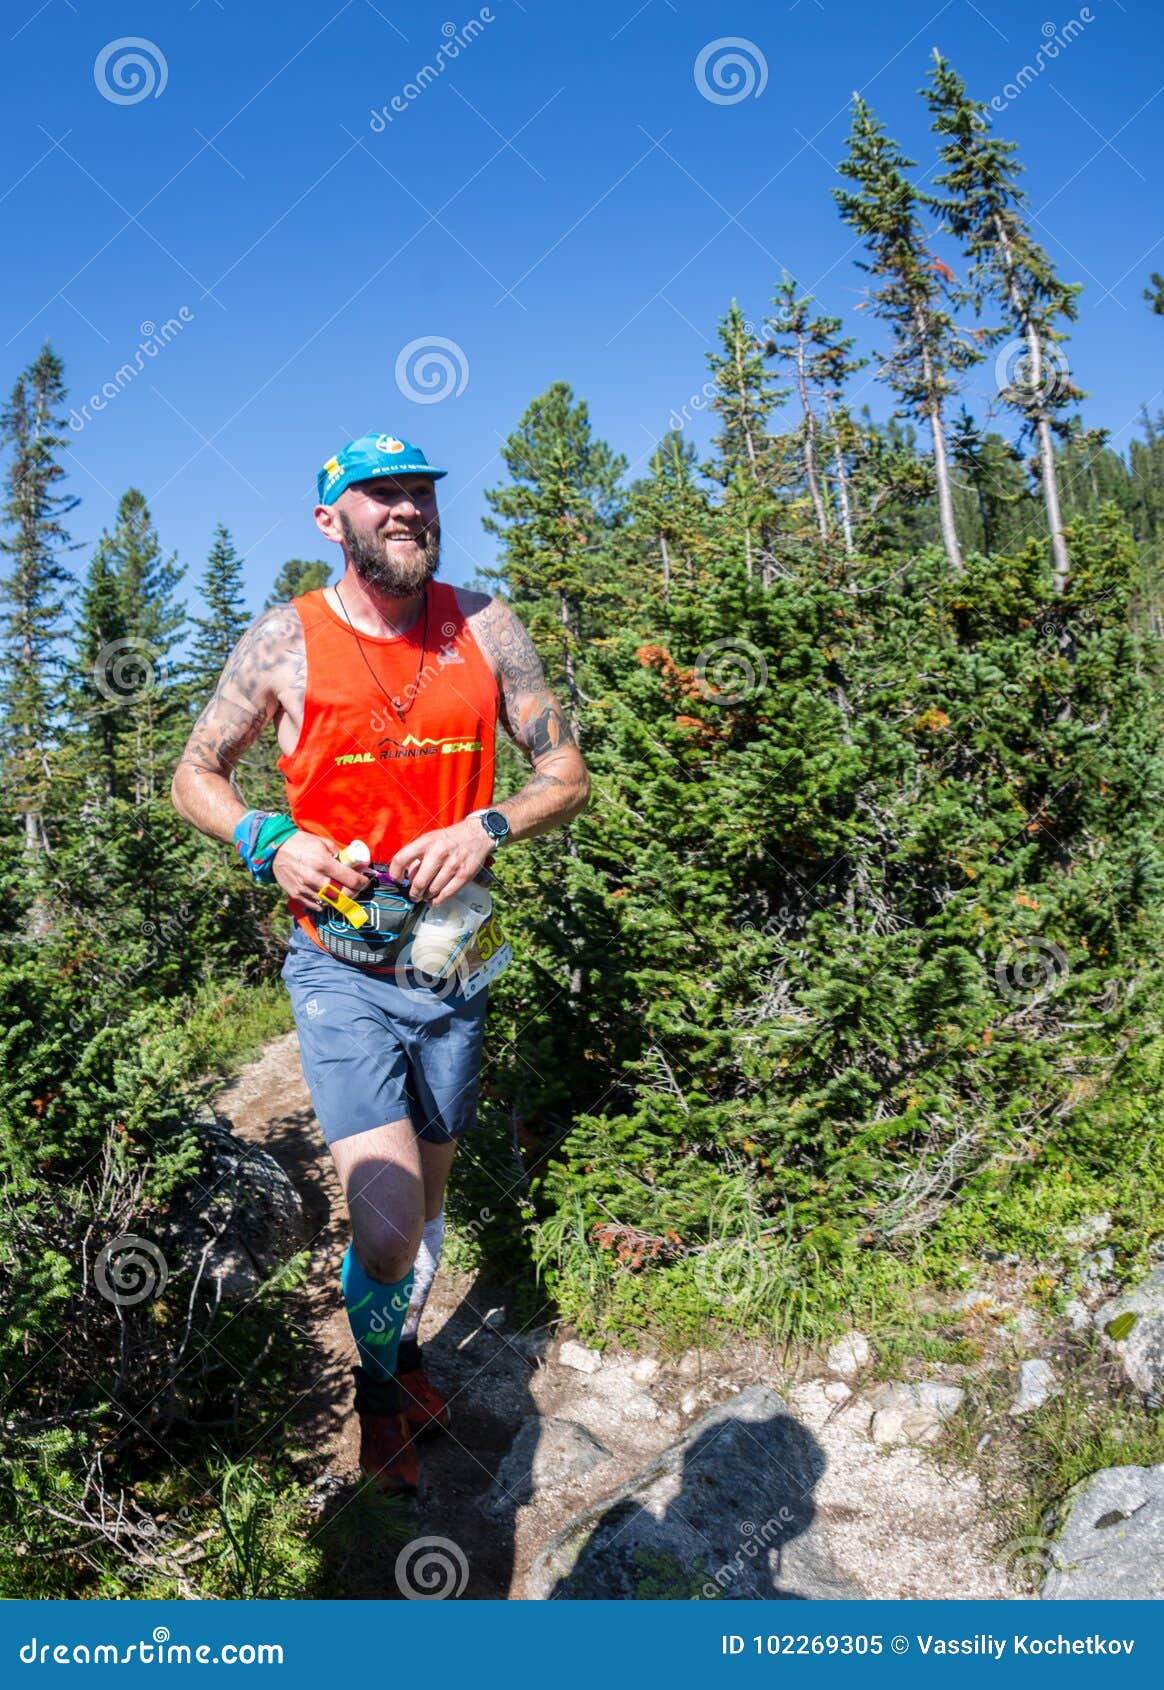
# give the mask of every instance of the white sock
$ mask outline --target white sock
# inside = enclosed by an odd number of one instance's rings
[[[421,1242],[415,1262],[411,1299],[402,1330],[402,1338],[416,1338],[424,1309],[440,1263],[445,1231],[445,1217],[443,1209],[437,1216],[424,1224]]]

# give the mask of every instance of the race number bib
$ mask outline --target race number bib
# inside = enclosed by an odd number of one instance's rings
[[[458,962],[459,988],[462,997],[467,1000],[475,995],[506,968],[513,959],[512,949],[501,931],[498,915],[495,911],[481,926]]]

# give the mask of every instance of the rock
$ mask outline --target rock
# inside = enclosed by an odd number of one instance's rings
[[[654,1421],[659,1415],[658,1405],[651,1396],[636,1385],[627,1373],[620,1369],[604,1369],[594,1379],[588,1391],[586,1405],[580,1405],[578,1412],[581,1418],[586,1419],[589,1411],[595,1411],[601,1416],[627,1421]]]
[[[1065,1229],[1062,1236],[1064,1243],[1072,1246],[1089,1247],[1093,1245],[1111,1229],[1111,1215],[1106,1212],[1082,1218],[1073,1225]]]
[[[1058,1539],[1050,1547],[1051,1567],[1041,1593],[1044,1598],[1081,1600],[1164,1599],[1164,1464],[1151,1467],[1128,1466],[1103,1469],[1075,1488],[1066,1499],[1066,1523]]]
[[[1127,1377],[1154,1406],[1164,1394],[1164,1265],[1153,1269],[1141,1283],[1102,1304],[1093,1317],[1094,1326],[1115,1348]]]
[[[574,1340],[566,1340],[562,1344],[557,1357],[559,1364],[577,1371],[589,1374],[597,1373],[602,1367],[602,1358],[599,1353],[586,1347]]]
[[[554,1340],[554,1330],[550,1327],[544,1327],[517,1334],[508,1341],[527,1361],[537,1364],[544,1360]]]
[[[576,1421],[532,1416],[523,1423],[499,1466],[494,1482],[480,1504],[482,1511],[493,1518],[504,1515],[549,1490],[586,1475],[610,1458],[610,1451]]]
[[[852,1388],[842,1380],[834,1379],[826,1381],[823,1387],[823,1394],[830,1403],[839,1404],[849,1399],[853,1395]]]
[[[689,1389],[680,1398],[679,1407],[681,1412],[686,1415],[694,1412],[698,1405],[699,1395],[695,1389]]]
[[[1020,1416],[1033,1411],[1042,1405],[1058,1388],[1055,1374],[1049,1363],[1039,1358],[1031,1358],[1021,1362],[1018,1393],[1008,1412],[1012,1416]]]
[[[1085,1256],[1081,1265],[1080,1277],[1082,1286],[1085,1291],[1096,1293],[1101,1290],[1105,1282],[1111,1279],[1114,1273],[1115,1265],[1114,1252],[1109,1246]]]
[[[638,1384],[649,1384],[658,1376],[660,1369],[660,1364],[657,1358],[650,1356],[643,1356],[635,1360],[628,1369],[631,1378]]]
[[[879,1443],[926,1443],[935,1441],[940,1434],[943,1422],[957,1410],[965,1393],[958,1387],[923,1382],[915,1384],[894,1383],[881,1386],[869,1400],[873,1411],[870,1432],[873,1441]]]
[[[307,1227],[302,1201],[287,1175],[269,1153],[236,1137],[225,1124],[213,1117],[198,1122],[203,1156],[199,1174],[172,1205],[163,1249],[173,1279],[180,1277],[189,1286],[198,1274],[200,1294],[207,1302],[237,1303],[249,1299],[271,1275],[307,1243]]]
[[[684,1352],[677,1363],[676,1370],[678,1377],[683,1380],[700,1379],[703,1370],[701,1352],[693,1350]]]
[[[827,1353],[827,1366],[834,1372],[846,1377],[853,1377],[869,1362],[871,1355],[869,1341],[861,1331],[853,1330],[844,1335],[831,1346]]]
[[[1062,1312],[1074,1332],[1081,1333],[1089,1329],[1092,1322],[1092,1316],[1086,1305],[1077,1299],[1071,1299],[1064,1306]]]
[[[526,1578],[524,1596],[535,1599],[687,1599],[703,1595],[738,1600],[801,1597],[818,1599],[858,1597],[865,1593],[837,1573],[811,1494],[823,1471],[823,1455],[812,1434],[791,1415],[779,1395],[757,1384],[707,1412],[633,1479],[569,1522],[537,1555]]]

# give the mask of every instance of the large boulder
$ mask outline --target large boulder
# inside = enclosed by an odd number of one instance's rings
[[[1052,1567],[1041,1590],[1043,1598],[1084,1600],[1157,1599],[1164,1597],[1164,1466],[1129,1466],[1104,1469],[1075,1487],[1064,1506],[1066,1524],[1053,1546]]]
[[[535,1599],[688,1599],[701,1596],[734,1600],[860,1597],[864,1592],[837,1574],[811,1494],[825,1466],[819,1444],[774,1391],[756,1384],[706,1413],[634,1478],[570,1521],[538,1554],[528,1574],[524,1594]]]
[[[208,1301],[235,1304],[248,1300],[274,1272],[307,1243],[307,1226],[302,1201],[286,1173],[269,1153],[238,1138],[218,1119],[198,1123],[203,1155],[199,1173],[172,1206],[164,1249],[171,1276],[187,1281],[198,1275],[200,1292]]]
[[[493,1517],[501,1517],[556,1488],[581,1478],[609,1459],[611,1453],[581,1425],[574,1421],[555,1418],[542,1419],[535,1415],[524,1422],[499,1466],[494,1483],[481,1502],[482,1511]]]
[[[1127,1377],[1144,1395],[1152,1406],[1158,1406],[1164,1398],[1164,1264],[1154,1268],[1141,1283],[1104,1303],[1093,1315],[1095,1328],[1114,1345]]]

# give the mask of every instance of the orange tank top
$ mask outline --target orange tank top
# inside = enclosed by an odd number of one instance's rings
[[[498,704],[498,684],[460,609],[453,586],[430,581],[427,590],[427,637],[424,612],[403,635],[388,637],[358,635],[317,589],[292,600],[304,628],[306,680],[301,731],[294,751],[279,756],[278,767],[285,777],[288,809],[297,827],[344,846],[354,839],[365,840],[374,862],[387,863],[400,846],[425,831],[451,825],[493,801],[494,741]],[[310,914],[298,899],[290,898],[286,907],[319,949]],[[376,679],[404,710],[403,723]]]

